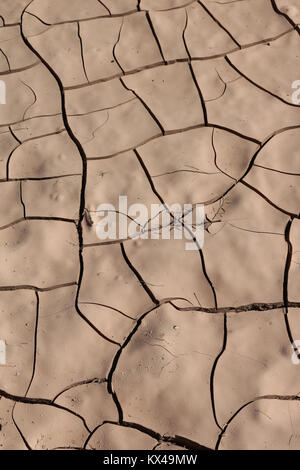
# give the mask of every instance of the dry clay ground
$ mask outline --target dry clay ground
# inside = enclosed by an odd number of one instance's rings
[[[0,445],[2,449],[52,449],[59,448],[112,449],[203,449],[300,449],[300,366],[293,364],[291,343],[300,339],[299,267],[300,263],[299,177],[300,109],[292,100],[292,83],[300,77],[300,8],[298,0],[140,0],[0,0],[0,78],[6,84],[6,104],[0,104],[0,257],[1,340],[6,342],[7,363],[0,366]],[[185,240],[130,240],[100,241],[95,234],[96,208],[102,201],[117,206],[119,195],[128,195],[128,204],[205,203],[206,219],[204,249],[185,251]]]

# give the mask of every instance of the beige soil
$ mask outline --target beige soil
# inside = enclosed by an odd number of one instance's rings
[[[0,340],[6,344],[6,361],[0,364],[0,449],[53,449],[60,448],[113,449],[300,449],[300,366],[292,362],[292,343],[300,338],[300,299],[299,294],[300,254],[300,104],[294,103],[292,83],[300,79],[300,0],[140,0],[0,0],[0,77],[6,88],[6,104],[0,104]],[[143,203],[150,214],[152,204],[205,204],[205,236],[202,250],[186,251],[185,240],[139,239],[100,240],[96,233],[98,205],[105,202],[117,208],[120,194],[128,197],[128,205]]]

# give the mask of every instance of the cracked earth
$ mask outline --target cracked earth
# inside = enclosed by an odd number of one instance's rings
[[[300,367],[292,363],[293,342],[300,339],[299,256],[300,250],[299,179],[300,109],[292,100],[292,83],[300,77],[300,6],[298,0],[138,0],[0,0],[0,78],[6,85],[6,104],[0,104],[0,311],[1,319],[0,338],[6,345],[6,363],[0,366],[0,447],[6,449],[300,449]],[[102,202],[117,205],[119,195],[127,195],[129,204],[205,204],[205,238],[202,250],[186,251],[182,240],[99,240],[95,234],[96,208]]]

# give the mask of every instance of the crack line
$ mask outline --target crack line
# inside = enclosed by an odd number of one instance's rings
[[[238,42],[233,36],[228,29],[224,27],[221,23],[200,0],[197,0],[197,2],[206,12],[221,29],[228,35],[233,42],[237,45],[240,50],[241,46]]]
[[[80,26],[80,22],[78,22],[77,25],[77,34],[79,39],[80,47],[80,52],[82,65],[85,77],[87,82],[89,83],[89,79],[87,73],[84,56],[83,43],[81,35]]]

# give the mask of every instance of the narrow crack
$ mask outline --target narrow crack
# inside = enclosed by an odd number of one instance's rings
[[[159,50],[159,52],[164,63],[166,65],[167,63],[165,59],[161,45],[158,37],[155,30],[149,11],[146,11],[145,16],[146,14],[146,18],[151,30],[153,36]]]
[[[26,115],[29,110],[37,101],[37,96],[33,88],[32,87],[21,80],[20,80],[24,85],[25,86],[30,90],[33,95],[33,102],[25,109],[22,120],[24,121]]]
[[[107,382],[107,380],[108,379],[95,377],[91,379],[86,379],[69,385],[62,390],[58,393],[55,396],[51,401],[53,403],[62,395],[67,391],[72,390],[70,389],[76,388],[83,385],[96,384],[102,384]]]
[[[105,4],[103,1],[99,0],[98,1],[108,12],[111,17],[112,15],[112,14],[110,10]]]
[[[57,113],[55,114],[50,114],[33,116],[28,118],[26,118],[23,120],[16,121],[4,124],[0,124],[0,128],[5,128],[9,126],[13,126],[18,124],[22,124],[28,121],[37,119],[48,118],[59,116],[61,116],[61,113]]]
[[[203,97],[202,93],[195,75],[191,61],[191,57],[189,49],[185,38],[185,34],[188,24],[188,15],[187,10],[185,10],[186,18],[186,20],[182,35],[182,38],[184,45],[188,58],[187,60],[192,79],[196,88],[201,104],[203,113],[204,121],[204,125],[207,126],[208,122],[207,111],[205,101]]]
[[[133,265],[129,259],[126,253],[123,242],[122,244],[121,242],[120,244],[122,255],[126,263],[130,269],[134,274],[143,288],[149,296],[153,303],[158,305],[159,303],[154,294],[151,290],[147,284],[143,279],[141,275],[138,271]]]
[[[139,100],[150,115],[155,122],[159,128],[163,136],[164,134],[165,136],[165,132],[164,128],[161,123],[157,117],[146,103],[136,92],[136,91],[128,87],[127,86],[122,78],[120,78],[120,81],[123,86],[127,91],[131,91],[135,96]]]
[[[136,100],[136,97],[132,98],[131,98],[123,102],[116,104],[116,105],[98,109],[91,111],[82,113],[68,114],[69,117],[76,117],[85,116],[93,114],[104,111],[108,111],[120,107],[133,101]]]
[[[11,72],[11,68],[10,63],[8,57],[2,49],[0,49],[0,51],[4,57],[8,66],[8,71]]]
[[[281,174],[292,176],[300,176],[300,173],[295,173],[291,172],[283,171],[273,168],[268,167],[254,163],[253,167],[254,166],[266,170],[274,172]]]
[[[26,219],[26,208],[23,200],[22,187],[22,181],[20,181],[19,187],[20,195],[20,199],[23,209],[23,215],[25,221]]]
[[[58,289],[67,287],[76,286],[77,282],[73,281],[73,282],[64,283],[46,287],[41,287],[30,285],[22,285],[4,286],[0,286],[0,291],[5,291],[26,290],[33,290],[39,292],[46,292]]]
[[[85,77],[87,82],[89,83],[89,80],[86,68],[84,56],[83,43],[81,35],[80,27],[80,23],[78,20],[77,27],[77,34],[79,39],[80,47],[80,52],[82,65]]]
[[[116,55],[116,48],[120,41],[122,31],[124,22],[124,18],[122,18],[122,20],[118,34],[117,39],[114,45],[112,50],[112,54],[114,58],[115,61],[120,69],[122,73],[122,75],[125,75],[125,71],[121,65]]]
[[[244,305],[234,306],[230,306],[214,308],[206,308],[198,305],[189,307],[180,307],[173,303],[173,301],[168,301],[176,310],[183,311],[197,311],[205,313],[213,314],[234,313],[244,313],[252,311],[267,311],[281,309],[285,308],[285,302],[261,303],[253,303]],[[288,308],[300,308],[300,302],[288,302],[287,305]]]
[[[94,305],[110,309],[131,320],[136,321],[136,318],[130,316],[126,314],[122,311],[116,308],[105,304],[95,302],[91,302],[85,301],[87,302],[79,302],[80,304],[89,305]]]
[[[223,315],[223,338],[221,348],[213,363],[210,375],[210,395],[212,411],[215,422],[220,431],[216,447],[218,449],[229,423],[249,404],[261,399],[300,400],[299,396],[264,395],[256,398],[239,408],[231,417],[223,427],[219,423],[214,389],[216,368],[227,347],[227,314],[255,311],[267,311],[283,309],[286,329],[291,345],[294,341],[288,319],[289,308],[300,308],[300,302],[290,302],[288,292],[289,272],[292,261],[293,247],[290,238],[290,233],[293,221],[300,218],[300,214],[294,214],[278,206],[259,190],[243,180],[254,166],[284,174],[297,175],[257,165],[256,160],[262,149],[277,135],[291,129],[296,129],[300,126],[292,126],[277,130],[262,142],[253,137],[246,136],[234,130],[208,122],[206,104],[193,69],[193,61],[223,57],[229,66],[238,73],[239,77],[229,82],[224,81],[216,69],[217,74],[224,87],[222,94],[209,102],[219,99],[226,93],[227,83],[243,78],[264,92],[290,106],[298,106],[287,101],[251,80],[236,67],[227,56],[233,52],[275,40],[295,30],[300,34],[299,26],[287,15],[279,10],[275,0],[270,0],[275,12],[285,17],[292,28],[269,40],[266,39],[242,46],[200,0],[197,2],[217,25],[227,34],[237,47],[227,53],[208,57],[191,57],[185,36],[189,19],[186,6],[196,2],[194,0],[178,7],[169,8],[161,11],[167,11],[185,8],[186,20],[182,35],[187,58],[166,61],[160,41],[152,22],[150,10],[141,10],[141,0],[137,0],[136,10],[114,15],[103,1],[97,0],[107,11],[108,15],[95,18],[121,17],[122,21],[116,42],[113,47],[113,56],[122,73],[89,82],[85,61],[83,43],[80,30],[81,21],[89,21],[96,18],[64,21],[55,24],[77,23],[77,33],[79,40],[82,65],[87,83],[65,88],[61,79],[52,67],[34,47],[24,34],[23,21],[25,12],[51,28],[54,24],[47,23],[36,15],[27,11],[33,0],[22,10],[20,28],[23,42],[38,60],[35,64],[18,70],[26,70],[38,64],[43,64],[57,84],[60,94],[61,112],[52,116],[62,116],[64,128],[52,133],[34,137],[21,141],[14,133],[23,129],[11,129],[12,124],[0,126],[6,127],[18,144],[9,154],[6,161],[6,179],[0,182],[19,181],[19,195],[24,217],[0,228],[1,231],[20,222],[33,220],[54,221],[74,224],[78,238],[79,273],[77,281],[45,288],[29,285],[0,286],[0,291],[34,290],[37,302],[36,322],[34,332],[34,348],[32,374],[24,396],[13,395],[0,389],[0,397],[14,401],[12,420],[27,449],[31,449],[30,445],[16,421],[14,415],[14,410],[17,403],[51,406],[67,412],[80,419],[88,434],[83,448],[86,448],[96,431],[105,424],[134,429],[157,440],[156,447],[165,441],[189,450],[211,450],[206,447],[182,436],[161,435],[155,431],[137,423],[125,421],[123,409],[113,386],[113,378],[122,353],[139,329],[145,317],[164,304],[169,304],[181,312],[195,311],[215,315]],[[225,222],[235,229],[256,233],[283,236],[287,246],[287,250],[283,278],[283,302],[257,303],[235,306],[219,307],[217,300],[217,294],[214,284],[207,271],[204,252],[195,239],[199,254],[202,272],[213,297],[212,307],[203,308],[195,292],[196,303],[195,307],[188,299],[180,298],[188,303],[188,307],[179,307],[174,303],[179,297],[158,300],[151,289],[152,284],[145,282],[141,274],[128,257],[123,240],[87,244],[83,244],[83,221],[87,222],[87,212],[85,201],[85,193],[87,178],[87,160],[97,160],[111,158],[129,150],[133,151],[148,181],[153,193],[163,205],[168,207],[154,185],[153,178],[169,174],[181,172],[212,174],[222,173],[235,182],[221,195],[203,203],[208,204],[221,200],[239,183],[255,192],[274,208],[289,217],[284,234],[273,232],[250,230]],[[64,388],[51,400],[40,398],[28,398],[28,394],[34,378],[36,366],[39,310],[39,292],[50,291],[69,286],[76,286],[74,306],[78,315],[99,337],[117,346],[107,378],[92,378],[73,383]],[[181,61],[187,64],[202,107],[204,123],[185,128],[166,131],[163,125],[148,105],[134,90],[127,87],[124,80],[124,76],[137,73],[147,69],[170,65]],[[83,248],[91,246],[97,246],[118,242],[124,261],[154,305],[136,319],[120,310],[102,303],[79,301],[84,272]],[[72,116],[83,116],[107,110],[107,121],[109,117],[108,110],[116,108],[137,98],[156,124],[160,132],[146,141],[130,148],[107,156],[87,158],[83,145],[93,139],[98,128],[93,131],[91,139],[83,144],[76,136],[68,120]],[[175,170],[151,176],[142,158],[137,149],[146,143],[167,135],[177,134],[202,127],[212,127],[211,144],[214,154],[214,163],[219,172],[202,172],[196,168]],[[65,132],[76,147],[82,163],[82,170],[80,174],[30,178],[9,178],[9,164],[14,151],[24,143]],[[80,201],[78,219],[59,217],[27,216],[25,202],[23,198],[23,181],[39,181],[75,175],[81,176]],[[144,16],[140,12],[144,13],[161,56],[162,62],[151,64],[129,71],[123,69],[116,56],[116,48],[120,41],[124,17],[133,14]],[[107,390],[113,401],[118,413],[118,421],[104,421],[91,431],[88,427],[84,417],[54,402],[69,389],[93,383],[107,384]],[[134,95],[132,99],[106,109],[67,115],[65,92],[118,78],[123,87]],[[219,167],[214,140],[215,128],[254,143],[258,146],[242,176],[238,179],[232,177]],[[105,336],[81,311],[82,305],[93,305],[109,309],[135,323],[122,344]],[[37,102],[37,96],[33,88],[22,82],[32,92],[34,100],[24,111],[23,120],[14,124],[19,124],[39,117],[25,118],[28,111]],[[206,225],[221,221],[207,218]],[[6,58],[10,73],[15,73],[10,68],[8,57],[0,50]],[[5,19],[0,15],[5,27]],[[225,3],[236,3],[230,0]],[[300,355],[294,346],[294,351]],[[163,347],[157,344],[150,345]],[[211,3],[222,3],[215,1]]]

